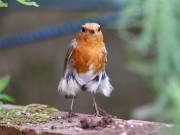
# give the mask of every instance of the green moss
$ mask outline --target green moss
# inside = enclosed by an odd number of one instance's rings
[[[53,115],[50,115],[53,113],[58,111],[58,110],[52,107],[50,107],[45,105],[31,104],[33,105],[29,105],[22,107],[15,108],[11,109],[7,108],[1,108],[0,111],[0,124],[15,124],[19,125],[31,123],[30,124],[42,123],[47,121],[51,121],[53,119]]]

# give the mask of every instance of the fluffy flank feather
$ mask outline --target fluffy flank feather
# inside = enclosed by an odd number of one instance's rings
[[[113,89],[113,87],[110,83],[109,78],[106,74],[106,77],[101,81],[97,91],[98,91],[104,95],[104,96],[109,97],[110,97],[111,93]]]
[[[65,95],[69,95],[76,96],[76,95],[80,89],[78,84],[77,84],[76,80],[75,80],[72,78],[70,78],[67,82],[67,79],[66,78],[62,78],[59,84],[58,89],[59,92],[64,94]]]

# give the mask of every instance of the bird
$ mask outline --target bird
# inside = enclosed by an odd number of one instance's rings
[[[69,111],[69,116],[71,116],[73,112],[74,99],[75,99],[79,91],[86,91],[90,92],[92,96],[93,106],[95,111],[95,115],[99,116],[100,114],[100,108],[97,104],[95,97],[95,93],[100,93],[107,97],[110,97],[113,87],[110,82],[110,80],[106,72],[107,55],[107,51],[105,45],[102,31],[100,26],[98,23],[94,23],[90,22],[92,23],[86,23],[81,26],[80,31],[76,36],[71,42],[68,48],[65,59],[64,64],[64,72],[63,76],[60,81],[58,87],[58,91],[63,94],[67,98],[71,98],[70,110]]]

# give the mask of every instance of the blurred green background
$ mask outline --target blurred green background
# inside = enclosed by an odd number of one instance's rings
[[[173,121],[179,121],[177,116],[180,112],[180,54],[179,27],[180,11],[178,7],[180,4],[179,0],[118,0],[114,1],[104,0],[91,0],[84,1],[80,0],[72,1],[63,1],[38,0],[39,7],[25,7],[15,2],[7,1],[10,7],[3,9],[0,15],[0,37],[31,31],[35,29],[46,27],[53,25],[70,23],[81,20],[83,18],[88,18],[105,15],[109,13],[115,13],[120,17],[116,20],[103,26],[102,30],[104,34],[105,41],[108,52],[108,58],[107,71],[111,79],[112,84],[115,89],[109,99],[97,94],[97,101],[102,108],[113,114],[125,119],[131,118],[170,122]],[[70,101],[58,94],[57,89],[59,81],[62,76],[63,66],[67,46],[77,33],[74,33],[49,39],[31,43],[27,45],[18,46],[4,49],[0,49],[0,74],[2,77],[8,73],[11,77],[11,81],[7,89],[7,93],[16,99],[17,103],[23,105],[33,103],[39,103],[52,105],[61,110],[68,110]],[[92,102],[89,93],[80,92],[75,104],[75,111],[87,113],[92,113]]]

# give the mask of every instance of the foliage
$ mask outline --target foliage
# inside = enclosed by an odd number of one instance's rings
[[[36,2],[28,0],[16,0],[17,2],[23,5],[28,6],[32,6],[39,7],[39,6]],[[1,0],[0,1],[0,7],[8,7],[8,3],[4,2]]]
[[[15,101],[13,98],[8,95],[4,93],[5,88],[6,88],[10,81],[10,75],[9,77],[8,75],[0,79],[0,100],[2,100],[14,103]],[[1,103],[2,105],[2,102]]]
[[[28,6],[32,6],[39,7],[39,6],[36,2],[27,0],[15,0],[18,2],[24,5]]]
[[[1,0],[0,1],[0,7],[8,7],[8,3],[6,3]]]
[[[179,28],[180,20],[180,1],[178,0],[127,0],[126,3],[121,12],[123,16],[123,21],[119,21],[118,24],[121,34],[127,42],[132,45],[128,48],[128,52],[132,61],[131,64],[131,69],[142,75],[146,81],[151,86],[154,91],[156,98],[154,103],[141,107],[134,111],[133,116],[140,118],[154,118],[164,120],[175,120],[180,122],[180,117],[177,115],[180,114],[180,50],[180,26]],[[137,31],[138,28],[139,33],[132,34],[134,33],[131,31]]]

